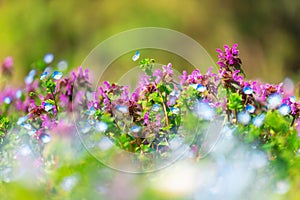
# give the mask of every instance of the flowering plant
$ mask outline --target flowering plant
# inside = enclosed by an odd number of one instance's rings
[[[0,166],[7,165],[13,152],[6,152],[6,144],[23,145],[24,139],[31,142],[39,154],[34,161],[56,168],[59,162],[54,156],[45,157],[43,151],[48,143],[58,134],[74,133],[77,126],[80,135],[87,140],[100,141],[98,146],[103,150],[109,149],[108,141],[124,150],[142,155],[153,152],[164,155],[173,149],[177,141],[185,141],[188,145],[194,158],[198,159],[202,157],[201,149],[204,139],[202,132],[209,123],[219,118],[225,119],[223,125],[231,128],[241,141],[251,144],[256,148],[265,151],[273,167],[277,170],[279,178],[295,176],[295,169],[300,166],[299,154],[300,144],[300,104],[297,100],[296,93],[292,83],[281,83],[276,85],[254,81],[245,81],[245,75],[242,69],[242,63],[236,43],[232,47],[224,46],[224,50],[217,49],[220,69],[217,73],[213,73],[211,67],[204,75],[197,69],[190,74],[184,71],[177,82],[174,76],[172,64],[168,64],[159,69],[154,69],[155,60],[147,58],[140,61],[140,67],[144,73],[137,88],[131,94],[128,87],[106,81],[94,91],[91,86],[88,69],[84,70],[80,66],[77,72],[71,72],[69,76],[64,76],[62,72],[66,64],[63,60],[59,63],[57,69],[50,67],[53,62],[53,57],[50,53],[45,56],[43,61],[36,62],[26,78],[24,88],[13,88],[4,84],[0,96],[0,128],[1,158],[7,158],[1,160]],[[8,79],[12,76],[13,64],[12,57],[7,57],[2,64],[2,76]],[[189,136],[197,129],[195,137]],[[74,117],[76,126],[73,125],[72,117]],[[293,178],[298,179],[298,175]]]

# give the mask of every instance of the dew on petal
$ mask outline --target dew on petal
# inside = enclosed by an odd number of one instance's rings
[[[291,111],[290,105],[289,107],[287,104],[283,104],[278,108],[278,112],[282,115],[284,116],[288,115]]]
[[[5,97],[4,100],[5,105],[6,104],[10,104],[12,100],[11,99],[10,97]]]
[[[56,80],[60,80],[62,78],[63,74],[62,72],[58,71],[54,71],[52,75],[52,78]]]
[[[244,94],[245,94],[249,95],[253,93],[253,90],[248,86],[244,87],[243,90]]]
[[[215,109],[211,107],[208,103],[202,102],[198,102],[195,106],[195,111],[197,116],[205,120],[212,120],[214,118],[215,114]]]
[[[137,133],[141,131],[142,129],[142,127],[140,126],[135,125],[130,128],[130,129],[132,132]]]
[[[50,142],[51,140],[51,139],[50,135],[46,134],[42,134],[40,137],[40,140],[44,143],[46,144]]]
[[[178,115],[180,110],[178,109],[180,108],[172,107],[171,106],[170,110],[172,114]]]
[[[106,123],[102,121],[98,122],[95,124],[95,129],[100,132],[105,132],[108,128],[108,127],[107,123]]]
[[[128,111],[128,107],[123,105],[117,105],[116,108],[118,111],[124,114],[126,114],[130,111]]]
[[[104,137],[99,141],[98,145],[99,149],[103,150],[101,151],[106,151],[112,147],[113,146],[114,146],[113,142],[107,137]]]
[[[275,109],[279,106],[281,105],[282,101],[282,96],[280,94],[276,93],[272,94],[268,97],[267,101],[268,103],[268,108],[271,109]]]
[[[67,61],[63,60],[62,60],[58,62],[57,67],[60,71],[64,71],[68,68],[68,64]]]
[[[249,113],[247,112],[241,111],[243,112],[239,112],[237,116],[237,118],[238,122],[244,125],[248,125],[250,123],[251,119],[251,117]]]
[[[53,104],[47,102],[44,104],[44,108],[46,112],[47,110],[47,112],[53,109]]]
[[[246,108],[246,112],[247,111],[250,113],[254,113],[256,109],[253,105],[249,104],[247,104],[245,110]]]
[[[48,74],[49,73],[45,71],[41,74],[40,79],[41,80],[42,80],[46,78]]]
[[[139,51],[135,51],[137,52],[133,55],[132,59],[133,61],[137,61],[138,60],[140,56],[140,52]]]
[[[265,114],[261,114],[259,115],[254,118],[253,119],[252,124],[253,122],[253,125],[259,128],[260,127],[263,125],[265,118]]]
[[[54,55],[50,53],[49,53],[45,55],[43,60],[45,60],[43,61],[47,64],[50,64],[54,59]]]

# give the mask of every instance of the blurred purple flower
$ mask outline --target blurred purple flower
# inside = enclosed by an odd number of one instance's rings
[[[12,75],[13,65],[14,64],[13,59],[11,56],[9,56],[5,58],[2,64],[2,71],[3,75],[11,76]]]

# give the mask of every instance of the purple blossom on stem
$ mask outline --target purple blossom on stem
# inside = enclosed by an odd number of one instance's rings
[[[239,52],[237,49],[238,44],[234,44],[231,49],[229,46],[225,45],[224,47],[224,51],[223,51],[219,48],[215,50],[218,52],[218,56],[219,60],[218,63],[222,71],[224,69],[226,70],[233,71],[242,69],[241,68],[241,61],[238,56],[239,56]]]
[[[188,75],[186,71],[184,69],[182,76],[179,76],[180,80],[180,85],[184,85],[189,83],[187,83],[188,77]]]
[[[168,82],[172,79],[173,75],[173,72],[172,65],[173,64],[169,63],[166,65],[162,66],[163,72],[163,77],[166,82]]]
[[[155,81],[157,85],[163,78],[163,73],[160,69],[156,69],[153,74],[154,77],[156,77]]]

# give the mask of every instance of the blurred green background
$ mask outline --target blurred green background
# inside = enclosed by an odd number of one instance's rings
[[[239,43],[246,74],[252,79],[257,78],[275,83],[281,81],[287,76],[299,81],[300,67],[300,59],[298,48],[300,41],[300,1],[292,0],[269,0],[259,1],[250,0],[246,1],[230,0],[226,1],[216,0],[207,1],[191,0],[186,1],[174,0],[162,0],[158,1],[148,0],[139,1],[121,0],[117,1],[107,0],[96,1],[92,0],[67,0],[63,1],[53,0],[29,0],[25,1],[7,0],[0,0],[0,59],[2,60],[9,55],[15,57],[15,68],[18,74],[16,82],[28,72],[31,63],[41,58],[48,52],[54,53],[57,59],[66,59],[72,67],[77,67],[94,47],[105,39],[122,31],[134,28],[149,26],[165,27],[179,31],[191,37],[200,43],[216,61],[215,48],[228,44]]]

